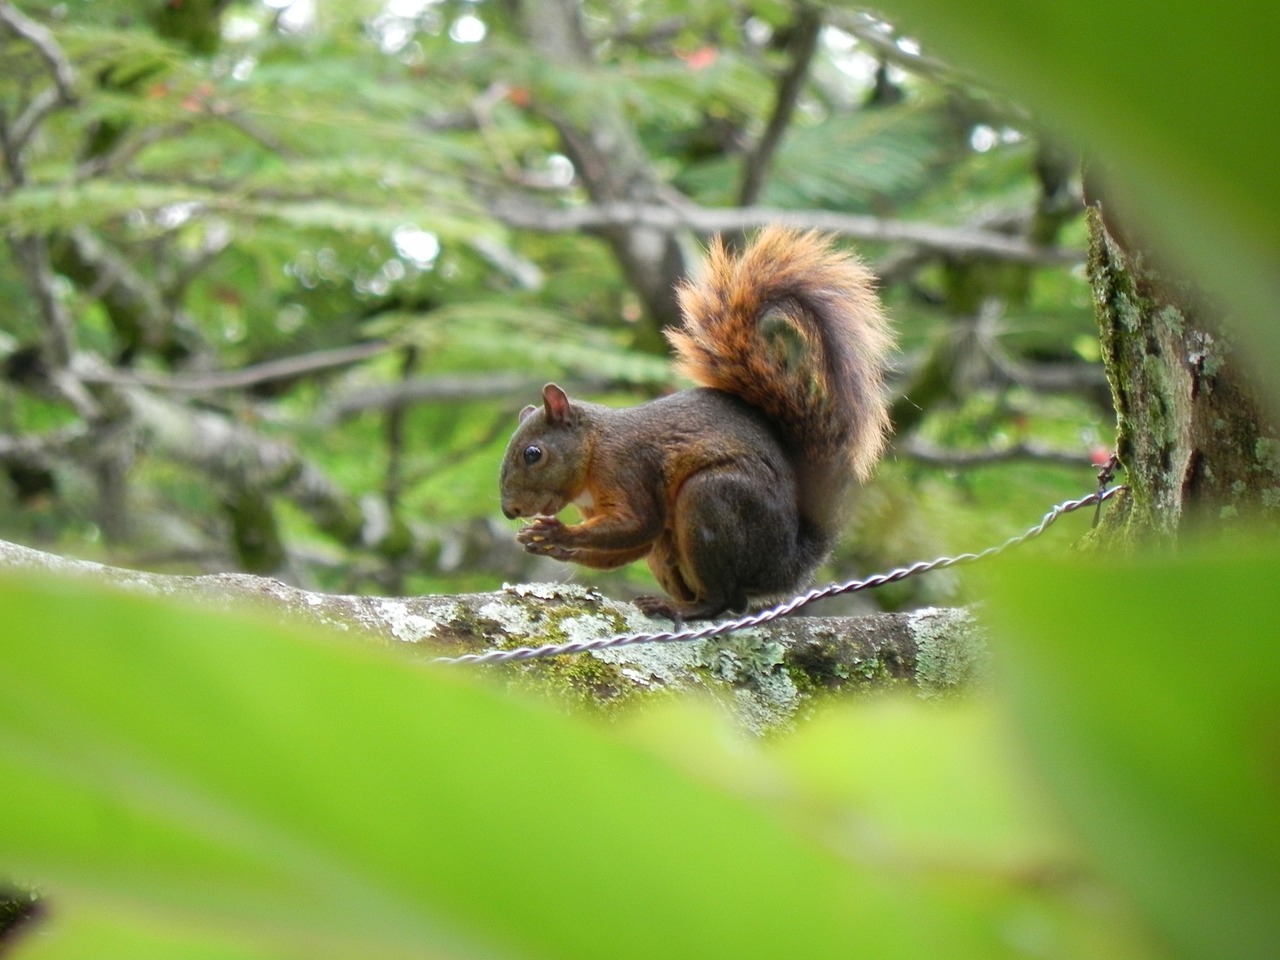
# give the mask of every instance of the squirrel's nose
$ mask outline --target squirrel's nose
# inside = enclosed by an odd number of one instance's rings
[[[502,511],[505,517],[509,519],[515,519],[521,516],[521,512],[516,507],[504,502],[502,505]]]

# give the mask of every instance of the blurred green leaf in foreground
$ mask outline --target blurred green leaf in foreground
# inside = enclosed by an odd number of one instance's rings
[[[992,607],[1004,622],[1001,664],[1017,725],[1053,795],[1107,873],[1123,885],[1182,957],[1274,958],[1280,950],[1280,647],[1276,642],[1276,593],[1280,557],[1275,550],[1218,548],[1125,563],[1006,562]]]
[[[29,938],[31,957],[83,957],[94,938],[134,955],[309,957],[516,956],[968,957],[1075,956],[1090,942],[1119,957],[1140,957],[1110,896],[1089,898],[1072,849],[1029,802],[983,704],[876,704],[826,717],[761,754],[747,753],[678,704],[665,722],[659,714],[618,737],[584,721],[499,695],[463,672],[437,672],[350,639],[309,638],[253,621],[67,585],[8,582],[0,595],[5,669],[0,677],[0,861],[15,880],[38,888],[51,903],[52,921]],[[713,783],[708,771],[736,766],[737,778]]]

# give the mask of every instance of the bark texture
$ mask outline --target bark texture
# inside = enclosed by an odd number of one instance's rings
[[[908,613],[876,614],[860,617],[791,617],[722,638],[691,643],[644,644],[512,664],[456,664],[447,669],[477,672],[504,684],[553,694],[564,699],[607,711],[665,691],[695,689],[721,700],[747,728],[760,733],[789,723],[816,697],[894,685],[912,688],[924,696],[936,696],[977,682],[987,666],[985,637],[969,611],[962,609],[927,609]],[[0,541],[0,571],[26,570],[85,577],[129,592],[171,597],[218,608],[256,608],[277,621],[349,634],[359,640],[395,647],[424,660],[495,649],[590,640],[625,633],[668,630],[671,624],[646,618],[631,604],[606,599],[595,591],[573,584],[514,585],[491,593],[403,598],[319,594],[291,587],[276,580],[244,574],[181,576],[153,574],[64,558]]]
[[[1090,239],[1089,276],[1094,293],[1103,355],[1117,415],[1117,454],[1127,473],[1130,494],[1107,513],[1099,534],[1105,540],[1129,545],[1173,542],[1184,533],[1209,528],[1275,526],[1280,517],[1280,438],[1275,417],[1249,381],[1246,361],[1237,354],[1219,304],[1188,282],[1166,274],[1156,261],[1126,237],[1116,239],[1096,207],[1089,212]]]

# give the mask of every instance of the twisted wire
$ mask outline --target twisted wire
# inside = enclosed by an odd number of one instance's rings
[[[1126,488],[1121,484],[1081,498],[1060,503],[1047,512],[1040,522],[1023,533],[980,551],[922,561],[884,573],[812,589],[775,606],[753,614],[692,629],[622,634],[594,640],[490,651],[485,653],[433,658],[433,663],[454,664],[466,663],[485,664],[519,661],[648,643],[692,642],[762,625],[790,614],[815,601],[877,587],[930,571],[971,563],[993,556],[1040,536],[1061,516],[1091,505],[1099,505]]]

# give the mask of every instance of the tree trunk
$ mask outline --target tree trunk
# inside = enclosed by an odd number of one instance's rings
[[[1124,234],[1113,233],[1101,207],[1089,208],[1090,251],[1087,270],[1094,293],[1103,357],[1117,414],[1117,455],[1127,474],[1129,494],[1117,502],[1097,531],[1097,543],[1105,549],[1132,549],[1172,543],[1188,532],[1276,525],[1280,511],[1280,432],[1262,397],[1247,380],[1246,366],[1236,352],[1217,302],[1189,282],[1163,272],[1159,263]]]

